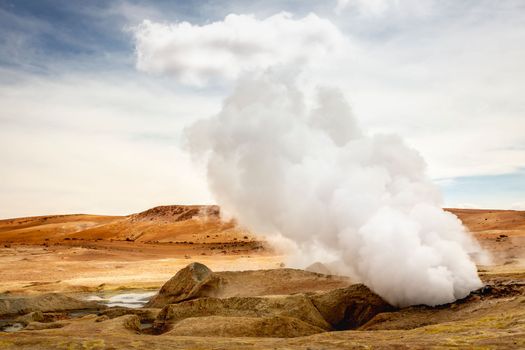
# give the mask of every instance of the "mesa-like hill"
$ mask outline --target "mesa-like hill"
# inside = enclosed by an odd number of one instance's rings
[[[84,214],[44,216],[0,220],[0,244],[72,244],[84,241],[122,241],[144,243],[193,244],[247,242],[258,240],[255,236],[237,226],[234,220],[222,221],[219,206],[195,205],[171,205],[155,207],[139,213],[123,216],[88,215]],[[522,254],[523,246],[525,246],[525,211],[466,209],[445,209],[458,217],[483,245],[494,251],[503,254],[505,259]]]
[[[519,262],[525,255],[525,211],[507,210],[469,209],[445,209],[456,215],[476,238],[480,243],[491,255],[494,264],[508,265]]]
[[[207,243],[241,241],[251,240],[250,235],[244,230],[236,226],[234,221],[223,221],[220,217],[220,211],[218,206],[184,205],[158,206],[143,212],[126,216],[108,216],[79,214],[67,215],[43,216],[0,220],[0,243],[49,244],[67,241],[97,240],[110,241],[132,241],[144,243]]]

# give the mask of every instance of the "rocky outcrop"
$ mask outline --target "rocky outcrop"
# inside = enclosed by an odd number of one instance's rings
[[[140,213],[130,215],[131,222],[148,221],[154,221],[176,222],[188,220],[197,217],[197,218],[218,219],[220,218],[220,207],[213,205],[172,205],[168,206],[158,206]]]
[[[285,269],[215,273],[201,263],[192,263],[180,271],[162,287],[160,291],[146,306],[153,308],[163,307],[155,320],[153,327],[158,331],[172,329],[175,334],[189,334],[191,327],[197,327],[196,333],[209,329],[210,320],[220,320],[223,324],[221,330],[211,334],[247,334],[243,336],[252,336],[259,331],[247,325],[269,325],[264,334],[274,334],[273,325],[279,324],[286,328],[297,324],[300,330],[297,334],[311,334],[315,332],[358,328],[379,313],[392,310],[391,306],[364,285],[351,285],[344,288],[336,288],[349,283],[348,279],[299,270]],[[228,323],[228,318],[234,323],[245,319],[247,324],[242,324],[242,330],[237,330]],[[303,328],[303,323],[313,328]]]
[[[347,277],[333,276],[287,268],[270,270],[238,271],[213,272],[203,264],[195,262],[181,270],[163,286],[157,295],[153,297],[146,307],[160,308],[166,305],[207,296],[226,298],[237,296],[242,297],[272,295],[279,295],[320,291],[348,286],[351,282]]]
[[[314,294],[310,296],[312,302],[323,317],[334,329],[339,330],[355,329],[364,324],[378,314],[384,312],[393,310],[393,307],[386,302],[380,297],[362,284],[356,284],[348,287],[317,294]]]
[[[190,264],[180,271],[167,282],[163,285],[158,294],[157,294],[144,306],[154,308],[159,308],[164,306],[170,304],[201,297],[213,296],[220,287],[221,279],[210,270],[209,268],[202,264],[195,262]]]

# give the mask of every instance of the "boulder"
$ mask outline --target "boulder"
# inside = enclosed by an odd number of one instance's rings
[[[144,307],[159,308],[164,306],[170,304],[201,297],[212,296],[220,287],[221,279],[206,266],[197,262],[190,264],[181,270],[167,282],[162,287],[158,293]]]
[[[320,293],[310,295],[310,299],[325,320],[336,330],[343,330],[354,329],[366,323],[376,315],[380,313],[394,310],[394,308],[367,287],[362,284],[355,284],[345,288],[335,289],[331,291]]]
[[[236,317],[208,316],[206,317],[198,317],[186,318],[178,323],[166,334],[180,336],[217,337],[262,337],[285,338],[306,336],[318,333],[325,332],[320,328],[304,322],[295,318],[281,316],[263,317]]]

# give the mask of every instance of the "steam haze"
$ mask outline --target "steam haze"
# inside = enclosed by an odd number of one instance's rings
[[[291,264],[300,267],[319,261],[364,283],[392,304],[402,306],[417,304],[444,304],[466,296],[481,285],[472,256],[483,254],[456,217],[443,211],[440,193],[426,175],[424,161],[416,151],[407,147],[399,137],[385,134],[371,135],[360,129],[343,94],[337,88],[308,88],[316,84],[308,79],[309,63],[318,63],[344,45],[344,37],[332,23],[312,14],[300,19],[281,13],[262,20],[242,15],[229,15],[222,21],[198,26],[186,22],[170,25],[145,21],[135,29],[137,48],[137,69],[169,75],[186,84],[205,84],[210,79],[239,79],[232,94],[224,100],[222,110],[216,116],[199,121],[187,129],[189,148],[195,157],[206,163],[208,185],[215,200],[225,211],[253,232],[266,235],[278,246],[285,247]]]
[[[254,77],[245,77],[240,80],[233,94],[226,99],[220,114],[198,122],[187,131],[193,153],[207,157],[208,182],[217,202],[229,213],[254,232],[284,237],[293,242],[303,265],[318,260],[336,267],[360,280],[392,304],[402,306],[414,304],[443,304],[466,296],[481,285],[471,254],[480,252],[477,244],[472,240],[456,217],[443,211],[439,192],[425,175],[425,163],[417,152],[407,147],[400,138],[392,135],[368,135],[359,129],[347,103],[337,89],[318,89],[314,107],[308,109],[304,94],[293,79],[274,72],[267,72]]]

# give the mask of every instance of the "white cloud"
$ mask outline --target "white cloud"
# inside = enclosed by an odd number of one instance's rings
[[[200,26],[184,22],[172,24],[157,23],[146,20],[134,30],[136,45],[137,60],[136,65],[139,70],[154,73],[170,73],[184,83],[201,84],[215,78],[235,79],[241,72],[248,70],[257,70],[280,64],[303,64],[336,49],[343,42],[342,35],[333,23],[312,13],[301,19],[295,19],[289,14],[283,12],[261,20],[251,15],[243,15],[229,14],[224,20]]]
[[[430,174],[434,179],[514,173],[525,166],[525,107],[522,96],[525,89],[524,47],[515,44],[525,40],[525,12],[519,1],[484,2],[482,6],[473,7],[461,2],[426,2],[431,10],[425,20],[386,15],[359,21],[359,14],[350,9],[358,2],[349,0],[347,10],[338,17],[340,26],[346,26],[345,31],[353,48],[351,53],[320,68],[315,77],[326,83],[343,87],[356,115],[367,129],[376,132],[392,132],[400,135],[421,152],[428,164]],[[399,1],[398,13],[409,13],[409,1]]]

